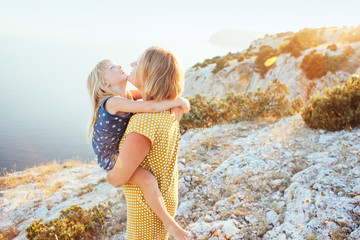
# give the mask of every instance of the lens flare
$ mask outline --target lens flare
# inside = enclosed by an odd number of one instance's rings
[[[278,57],[276,56],[274,57],[272,57],[266,60],[264,64],[267,68],[268,67],[272,65],[277,61]]]

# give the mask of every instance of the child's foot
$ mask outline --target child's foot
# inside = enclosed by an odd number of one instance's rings
[[[176,224],[177,225],[173,225],[169,226],[166,228],[171,235],[172,235],[175,240],[190,240],[191,234],[183,229],[178,225]]]

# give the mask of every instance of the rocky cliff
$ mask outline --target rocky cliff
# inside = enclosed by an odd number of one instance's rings
[[[321,45],[302,51],[298,58],[292,57],[290,53],[284,54],[279,54],[276,63],[269,70],[264,77],[255,71],[255,56],[242,62],[238,62],[235,60],[229,62],[229,66],[214,74],[211,72],[215,69],[215,64],[211,64],[203,68],[198,67],[187,69],[185,76],[185,87],[184,96],[193,96],[197,93],[205,94],[210,97],[214,96],[223,97],[230,91],[241,92],[254,91],[259,87],[265,88],[268,82],[278,79],[284,82],[289,86],[290,94],[290,99],[299,94],[306,99],[310,94],[318,90],[320,91],[325,87],[334,85],[338,82],[341,83],[347,80],[352,73],[360,71],[360,42],[348,43],[339,42],[339,37],[343,34],[353,30],[353,28],[329,28],[322,30],[321,35],[323,42]],[[304,56],[315,49],[320,53],[332,55],[340,55],[349,44],[356,51],[348,60],[351,68],[333,73],[329,72],[324,76],[320,78],[309,80],[301,69],[300,66]],[[277,37],[275,36],[270,36],[255,40],[247,50],[243,50],[242,53],[246,52],[254,54],[258,53],[261,46],[269,46],[277,50],[279,46],[290,34],[286,36]],[[330,45],[335,43],[338,50],[332,51],[326,48]]]
[[[298,115],[280,120],[274,124],[266,124],[258,122],[243,122],[204,129],[190,130],[181,136],[179,155],[179,177],[180,181],[179,204],[176,220],[193,233],[193,239],[342,239],[360,240],[360,128],[349,131],[330,132],[309,129]],[[86,209],[100,203],[109,204],[110,213],[107,219],[110,227],[108,239],[125,239],[126,205],[121,189],[112,188],[105,180],[105,172],[94,164],[58,165],[53,171],[36,168],[10,174],[6,178],[6,185],[1,185],[0,200],[0,229],[4,231],[11,227],[20,232],[16,239],[26,239],[25,228],[29,226],[31,221],[42,218],[46,222],[58,217],[61,211],[74,204],[78,205]]]

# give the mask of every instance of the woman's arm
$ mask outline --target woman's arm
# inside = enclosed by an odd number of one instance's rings
[[[152,101],[136,101],[130,100],[120,97],[113,97],[106,101],[105,108],[109,113],[114,114],[118,112],[160,112],[172,108],[178,107],[178,106],[182,107],[184,112],[188,112],[190,108],[190,105],[188,100],[182,97],[180,97],[175,100]]]
[[[107,177],[108,182],[115,187],[120,187],[128,182],[131,177],[142,161],[143,161],[150,150],[151,145],[151,141],[145,136],[135,132],[132,132],[127,136],[119,154],[118,158],[113,169],[108,172]]]

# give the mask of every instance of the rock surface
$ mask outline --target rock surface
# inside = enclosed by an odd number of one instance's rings
[[[339,36],[343,33],[351,29],[337,29],[335,33],[333,28],[327,28],[324,32],[321,38],[326,42],[315,48],[308,49],[301,52],[301,57],[295,58],[288,54],[280,54],[274,66],[270,68],[264,77],[261,77],[259,73],[255,72],[255,57],[251,58],[239,63],[235,60],[229,62],[230,66],[225,68],[214,74],[212,72],[215,67],[215,63],[203,68],[191,68],[186,71],[185,76],[185,88],[184,95],[192,97],[197,93],[209,96],[225,97],[227,92],[231,91],[240,92],[255,91],[259,87],[265,89],[269,81],[279,80],[286,83],[289,87],[289,93],[290,100],[299,94],[305,99],[313,92],[321,91],[326,87],[334,86],[337,82],[341,83],[346,81],[355,72],[360,72],[360,42],[351,43],[351,44],[338,42]],[[326,75],[320,78],[311,80],[307,79],[305,73],[301,70],[300,66],[304,56],[315,49],[320,53],[332,55],[340,55],[349,44],[356,52],[349,57],[349,61],[352,62],[353,67],[347,71],[328,72]],[[260,47],[264,45],[270,46],[275,49],[278,49],[279,44],[282,43],[285,37],[279,37],[269,36],[267,37],[258,39],[254,41],[249,48],[251,53],[257,53]],[[339,47],[336,51],[330,51],[327,46],[334,43]]]
[[[176,218],[179,224],[192,232],[193,239],[336,239],[359,239],[360,215],[360,128],[349,131],[328,132],[309,129],[298,114],[273,124],[266,124],[258,122],[244,122],[219,126],[207,129],[196,129],[188,131],[181,137],[179,155],[179,205]],[[25,228],[29,226],[31,221],[42,218],[46,222],[58,217],[61,211],[75,204],[87,209],[97,204],[111,201],[112,217],[112,234],[109,239],[125,239],[126,204],[121,190],[111,187],[105,180],[105,172],[93,164],[83,164],[51,173],[46,176],[45,185],[39,182],[21,184],[14,188],[2,188],[1,193],[0,230],[6,230],[10,225],[21,233],[16,239],[26,239]],[[6,178],[33,175],[38,174],[36,169],[11,174]]]

